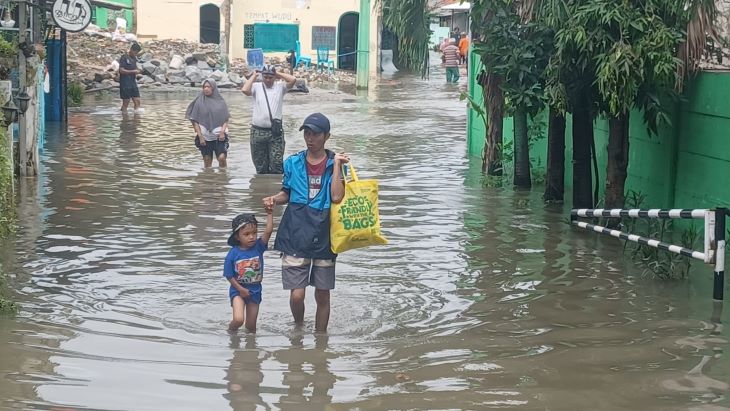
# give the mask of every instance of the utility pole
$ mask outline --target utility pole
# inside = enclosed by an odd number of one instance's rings
[[[132,22],[131,29],[132,33],[137,34],[138,15],[137,8],[137,0],[133,0],[132,3]]]
[[[369,81],[369,56],[370,34],[370,22],[371,4],[370,0],[360,0],[360,5],[358,29],[357,66],[356,89],[367,89]]]
[[[21,109],[18,114],[19,132],[19,170],[21,176],[28,176],[28,149],[26,115]],[[19,10],[19,23],[18,44],[23,44],[27,39],[27,3],[24,1],[18,2]],[[27,68],[26,58],[21,48],[19,46],[18,55],[18,65],[19,83],[18,94],[22,93],[26,90],[27,76],[26,70]]]
[[[228,70],[229,62],[230,40],[231,18],[231,6],[232,8],[231,0],[223,0],[221,13],[222,12],[224,23],[223,28],[224,26],[223,35],[220,42],[221,54],[221,58],[223,61],[223,65],[226,71]]]

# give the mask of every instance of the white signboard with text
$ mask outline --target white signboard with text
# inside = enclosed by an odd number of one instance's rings
[[[52,13],[53,20],[58,27],[68,32],[79,32],[83,30],[90,24],[92,16],[92,10],[89,0],[55,0],[53,4]]]

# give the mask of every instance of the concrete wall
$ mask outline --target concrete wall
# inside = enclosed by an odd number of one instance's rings
[[[640,192],[648,197],[643,207],[660,208],[696,208],[713,207],[730,204],[730,185],[726,183],[730,174],[730,105],[725,103],[730,92],[730,72],[703,72],[689,82],[685,92],[685,101],[671,108],[671,125],[660,128],[658,135],[649,135],[643,122],[641,112],[632,111],[630,125],[629,167],[626,189]],[[594,130],[598,163],[601,198],[605,183],[607,156],[608,125],[605,119],[595,121]],[[484,125],[474,111],[468,110],[468,148],[470,156],[479,157],[484,143]],[[572,183],[572,122],[569,116],[566,126],[566,147],[565,180],[566,190],[570,190]],[[480,102],[482,92],[475,79],[479,66],[478,58],[471,58],[469,93]],[[531,158],[543,168],[546,166],[547,140],[541,140],[531,148]],[[513,140],[512,121],[508,117],[504,122],[504,142]],[[566,201],[571,198],[566,192]]]
[[[680,106],[680,122],[675,125],[679,131],[676,159],[676,184],[674,188],[675,205],[685,204],[689,206],[708,206],[727,205],[730,201],[730,184],[726,184],[730,177],[730,107],[727,102],[730,91],[730,73],[726,72],[702,73],[695,81],[691,82],[686,93],[687,100]]]

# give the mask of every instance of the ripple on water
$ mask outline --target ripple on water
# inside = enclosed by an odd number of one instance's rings
[[[351,97],[329,92],[287,96],[285,119],[288,154],[304,148],[296,127],[311,110],[331,114],[333,132],[329,146],[350,153],[361,178],[378,178],[383,229],[390,245],[346,252],[338,258],[338,274],[328,335],[313,334],[314,295],[308,291],[306,320],[302,329],[292,327],[287,293],[281,289],[279,253],[267,250],[264,296],[256,335],[229,336],[224,330],[231,316],[226,283],[220,274],[231,217],[241,212],[262,213],[261,198],[280,189],[281,177],[254,175],[248,142],[251,102],[239,93],[224,93],[232,111],[229,169],[203,170],[183,113],[193,93],[145,96],[145,115],[121,115],[114,102],[100,97],[69,116],[68,132],[50,127],[38,186],[21,189],[20,230],[11,255],[0,257],[19,289],[22,310],[17,320],[0,320],[0,336],[8,343],[0,347],[0,405],[13,408],[47,408],[52,405],[101,409],[212,409],[295,408],[305,403],[336,409],[678,409],[728,405],[722,351],[728,340],[727,331],[707,326],[707,306],[696,304],[695,289],[707,290],[708,276],[696,275],[686,282],[662,285],[636,273],[615,241],[573,231],[565,221],[563,208],[544,207],[537,191],[527,194],[482,186],[478,164],[471,165],[465,155],[465,111],[456,86],[442,84],[443,69],[434,67],[430,81],[404,76],[377,83],[368,94]]]

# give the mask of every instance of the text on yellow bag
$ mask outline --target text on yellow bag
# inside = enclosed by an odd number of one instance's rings
[[[374,245],[380,245],[389,243],[381,233],[381,228],[378,207],[378,180],[359,180],[353,166],[349,164],[351,179],[345,179],[345,193],[341,203],[331,203],[330,218],[331,222],[330,229],[331,248],[334,253],[339,253],[349,250]]]

